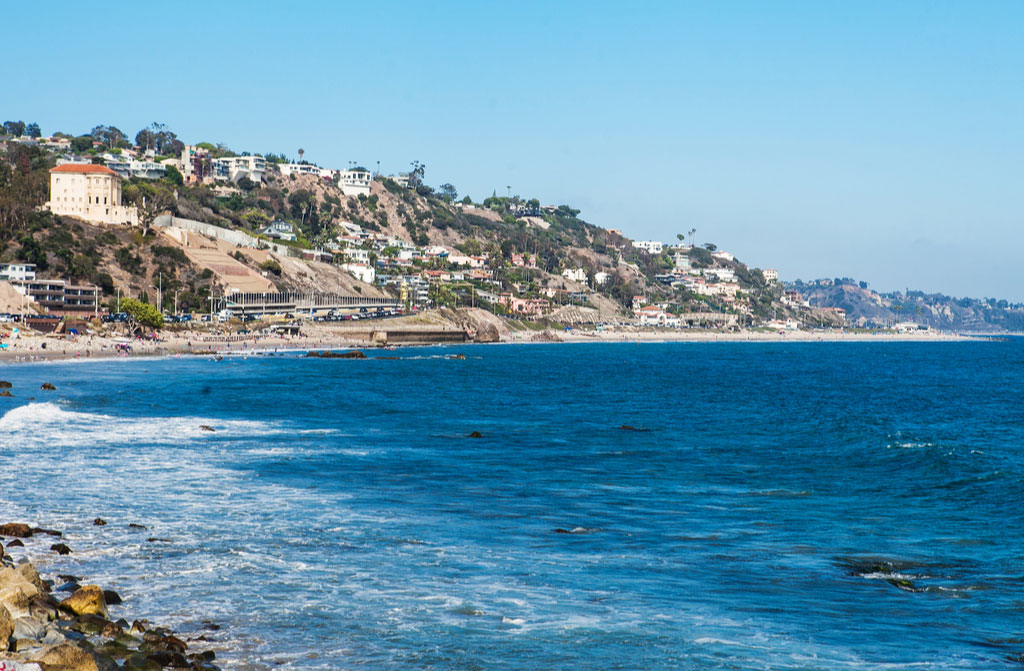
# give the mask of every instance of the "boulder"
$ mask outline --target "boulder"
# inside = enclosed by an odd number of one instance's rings
[[[8,543],[7,546],[8,548],[13,547],[24,547],[24,543],[21,540],[16,538]]]
[[[474,431],[470,433],[468,437],[473,438],[483,438],[482,434],[478,431]]]
[[[107,618],[107,611],[102,588],[96,585],[85,585],[76,590],[72,595],[61,601],[61,606],[77,615],[100,615]]]
[[[486,324],[478,330],[474,339],[477,343],[494,343],[500,341],[500,333],[497,327],[492,324]]]
[[[140,530],[145,530],[148,528],[145,526],[140,524],[134,523],[130,523],[128,526],[129,529]]]
[[[17,569],[18,573],[26,580],[30,582],[42,593],[49,592],[49,586],[42,579],[32,564],[28,563],[18,566]]]
[[[162,668],[160,664],[148,658],[145,654],[139,653],[134,653],[126,659],[122,668],[125,671],[161,671]]]
[[[93,520],[93,525],[98,526],[103,526],[107,524],[107,522],[101,518],[97,518]]]
[[[0,604],[0,648],[3,648],[12,636],[14,631],[14,621],[6,607]]]
[[[199,426],[200,430],[210,432],[215,432],[214,428],[208,425],[201,425]]]
[[[14,617],[29,615],[29,600],[39,594],[40,590],[20,572],[13,568],[7,567],[0,570],[0,604],[4,604]]]
[[[30,661],[36,662],[42,667],[43,671],[99,671],[98,666],[93,656],[70,642],[64,642],[47,648],[32,657]]]
[[[42,527],[34,527],[31,531],[35,534],[44,534],[56,537],[62,537],[62,532],[57,530],[41,528]]]
[[[14,397],[14,395],[7,389],[3,389],[5,390],[0,391],[0,397]]]
[[[33,534],[33,529],[29,525],[22,523],[7,523],[0,526],[0,536],[23,538],[31,537]]]
[[[50,549],[60,555],[67,555],[72,553],[71,549],[66,544],[62,543],[59,543],[51,545]]]
[[[9,389],[13,386],[11,382],[4,380],[0,380],[0,389]]]
[[[113,590],[103,590],[104,601],[108,605],[116,605],[121,604],[123,600],[117,592]]]
[[[46,382],[48,383],[43,383],[41,387],[42,390],[55,390],[56,388],[52,383]]]
[[[46,623],[36,618],[30,617],[20,617],[14,619],[14,629],[12,635],[15,640],[24,639],[30,639],[34,641],[38,641],[44,637],[46,632]]]
[[[182,653],[170,651],[157,651],[148,655],[148,659],[154,661],[162,667],[181,668],[189,669],[193,666]]]

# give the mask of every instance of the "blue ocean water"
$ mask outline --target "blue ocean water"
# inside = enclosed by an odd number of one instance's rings
[[[0,368],[17,397],[0,401],[0,521],[27,521],[64,530],[72,556],[50,554],[34,539],[27,550],[46,574],[71,573],[118,590],[126,600],[114,616],[146,617],[194,636],[204,633],[225,669],[1002,669],[1019,667],[1024,643],[1024,341],[962,343],[602,344],[428,348],[381,352],[396,359],[322,360],[296,356],[114,360]]]

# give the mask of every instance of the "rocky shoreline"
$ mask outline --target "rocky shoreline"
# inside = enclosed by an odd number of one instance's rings
[[[46,552],[68,555],[72,550],[61,541],[62,532],[15,522],[0,525],[0,535],[6,543],[0,545],[0,671],[157,671],[166,668],[218,671],[213,650],[191,650],[189,643],[208,641],[205,634],[186,641],[167,628],[153,625],[148,620],[128,620],[115,615],[123,602],[116,592],[90,584],[74,575],[41,576],[28,556]],[[95,519],[94,526],[105,526],[105,520]],[[210,623],[209,630],[220,628]]]

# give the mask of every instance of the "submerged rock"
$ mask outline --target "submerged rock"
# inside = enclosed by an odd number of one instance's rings
[[[4,380],[0,380],[0,389],[9,389],[13,386],[11,382]]]
[[[72,553],[71,549],[66,544],[62,543],[52,544],[50,549],[60,555],[67,555]]]
[[[128,526],[129,529],[140,530],[146,530],[149,529],[145,526],[140,524],[134,523],[130,523]]]
[[[108,523],[107,522],[101,518],[95,518],[93,522],[94,527],[95,526],[104,526]]]
[[[200,430],[210,432],[215,432],[214,428],[208,425],[201,425],[199,426]]]
[[[483,438],[482,434],[478,431],[474,431],[470,433],[468,437],[473,438]]]
[[[70,596],[60,602],[62,607],[78,615],[100,615],[105,618],[107,614],[106,604],[104,598],[103,591],[98,585],[86,585],[81,587]]]
[[[41,389],[44,390],[54,390],[57,388],[51,383],[48,382],[41,385]]]
[[[637,432],[647,432],[650,430],[646,428],[639,428],[631,425],[625,424],[617,427],[619,430]]]

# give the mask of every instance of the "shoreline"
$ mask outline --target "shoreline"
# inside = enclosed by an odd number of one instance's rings
[[[0,351],[0,365],[76,361],[122,358],[127,359],[188,356],[231,356],[346,349],[380,350],[385,348],[357,336],[358,332],[315,325],[299,336],[256,335],[244,338],[235,335],[219,336],[201,332],[167,332],[164,339],[155,341],[131,340],[123,336],[89,335],[69,339],[37,334],[22,334],[15,340],[6,340],[14,345]],[[645,344],[652,343],[797,343],[992,342],[1013,334],[965,334],[934,332],[916,334],[900,333],[825,331],[762,332],[758,331],[723,332],[709,331],[606,331],[602,332],[558,331],[548,329],[539,331],[512,331],[509,336],[494,342],[432,343],[406,343],[389,345],[387,349],[432,346],[615,343]],[[126,343],[133,349],[128,353],[118,351],[117,347]]]
[[[41,577],[33,557],[49,551],[56,556],[71,555],[74,551],[63,542],[63,532],[18,522],[0,524],[0,666],[11,671],[44,671],[48,669],[91,669],[103,671],[118,669],[187,668],[202,671],[221,671],[212,661],[217,657],[207,635],[189,636],[152,623],[147,619],[135,619],[129,623],[118,593],[69,574]],[[107,522],[98,518],[92,524],[97,527],[106,526]],[[206,644],[193,649],[190,644],[197,642]],[[37,557],[41,565],[49,564],[43,557]],[[210,630],[220,629],[211,623]]]

